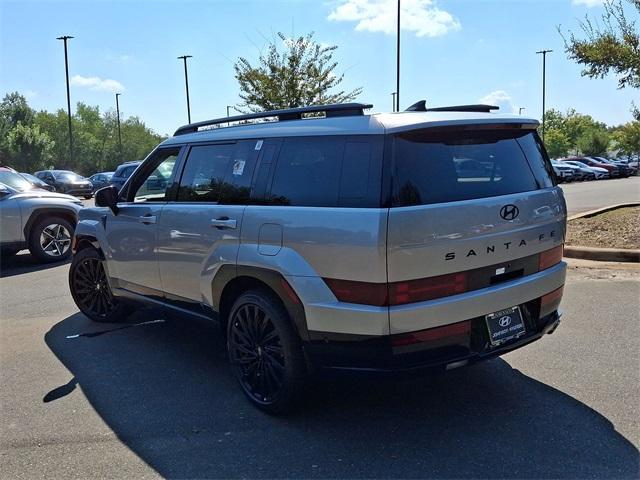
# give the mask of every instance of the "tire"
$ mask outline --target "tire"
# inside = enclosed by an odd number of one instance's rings
[[[40,261],[46,263],[63,261],[68,259],[71,255],[71,240],[73,236],[75,228],[69,221],[61,217],[54,216],[43,218],[34,225],[29,233],[28,248],[32,255]]]
[[[258,408],[270,414],[276,415],[288,412],[295,406],[303,389],[306,371],[303,353],[299,338],[293,327],[288,315],[280,301],[271,293],[261,290],[251,290],[244,293],[235,301],[229,316],[227,326],[227,346],[230,362],[235,375],[247,398]]]
[[[82,197],[86,200],[91,199],[92,197],[92,195],[85,195]]]
[[[95,322],[101,322],[114,323],[126,320],[129,311],[112,294],[103,265],[103,261],[98,251],[93,248],[85,248],[77,253],[73,258],[69,271],[69,288],[74,301],[82,313]]]

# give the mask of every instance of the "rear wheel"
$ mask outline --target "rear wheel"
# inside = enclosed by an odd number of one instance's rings
[[[69,283],[71,294],[80,311],[95,322],[116,322],[123,321],[126,317],[126,313],[117,298],[113,297],[107,278],[102,259],[97,251],[92,248],[87,248],[77,253],[74,257],[69,272]]]
[[[274,296],[268,292],[260,290],[252,290],[241,295],[233,305],[229,318],[227,332],[227,345],[230,361],[236,377],[245,393],[254,405],[271,414],[283,413],[293,406],[301,393],[305,375],[304,360],[299,339],[292,326],[286,310]]]
[[[75,229],[73,225],[67,220],[61,217],[52,216],[41,220],[36,223],[31,230],[29,236],[28,248],[32,255],[42,262],[54,262],[66,260],[71,256],[71,240]]]

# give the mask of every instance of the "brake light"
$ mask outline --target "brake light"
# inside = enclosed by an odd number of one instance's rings
[[[467,277],[466,273],[462,272],[421,279],[394,283],[389,284],[389,305],[398,305],[440,298],[465,292],[467,288]]]
[[[465,292],[467,288],[467,275],[464,271],[459,273],[450,274],[427,278],[386,284],[333,279],[325,278],[324,280],[339,301],[344,302],[380,306],[391,306],[423,301],[449,296]]]
[[[403,346],[418,343],[431,342],[445,338],[451,337],[468,335],[471,330],[471,321],[464,321],[458,323],[419,331],[394,335],[391,338],[391,342],[393,347]]]
[[[325,282],[339,301],[344,302],[377,306],[385,306],[388,304],[387,299],[387,283],[375,283],[354,281],[333,279],[323,278]]]
[[[539,253],[539,266],[538,270],[541,271],[545,269],[549,268],[557,264],[562,261],[563,253],[563,245],[561,245],[546,251]]]
[[[563,294],[563,290],[564,286],[563,286],[541,297],[541,309],[550,305],[559,303],[561,299]]]

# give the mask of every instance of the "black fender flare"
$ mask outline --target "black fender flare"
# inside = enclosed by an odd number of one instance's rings
[[[289,283],[282,274],[274,270],[259,267],[235,265],[223,265],[218,271],[213,280],[212,285],[212,307],[214,311],[220,313],[222,297],[226,287],[236,280],[244,278],[258,281],[266,285],[279,297],[293,322],[298,334],[302,340],[307,341],[309,338],[305,312],[303,304]]]

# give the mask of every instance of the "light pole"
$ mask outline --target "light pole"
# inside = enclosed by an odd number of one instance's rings
[[[176,58],[181,59],[184,61],[184,70],[185,78],[186,94],[187,110],[188,116],[188,123],[191,123],[190,108],[189,91],[188,80],[187,63],[187,59],[193,57],[190,55],[183,55]]]
[[[68,64],[67,41],[75,37],[70,36],[67,35],[55,38],[64,42],[64,53],[65,63],[66,83],[67,99],[68,115],[68,121],[69,141],[70,163],[73,167],[73,150],[72,127],[71,113],[70,100],[70,96],[69,73]]]
[[[535,53],[538,54],[542,54],[543,58],[543,70],[542,75],[543,75],[542,98],[542,137],[543,143],[545,136],[545,117],[546,111],[545,113],[546,89],[546,54],[551,52],[554,50],[542,50]]]
[[[232,108],[232,106],[228,105],[226,107],[227,117],[231,116],[230,115],[230,108]]]
[[[392,92],[391,94],[392,98],[392,112],[396,112],[396,92]]]
[[[520,107],[519,110],[519,115],[522,115],[522,111],[525,110],[525,107]]]
[[[122,93],[116,93],[115,96],[116,101],[117,117],[117,125],[118,135],[119,147],[120,159],[121,163],[124,162],[123,155],[122,146],[121,131],[120,120],[119,101],[119,97]]]
[[[401,18],[400,14],[401,6],[401,0],[397,0],[397,62],[396,94],[396,99],[395,103],[396,107],[396,111],[400,111],[400,34]]]

